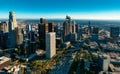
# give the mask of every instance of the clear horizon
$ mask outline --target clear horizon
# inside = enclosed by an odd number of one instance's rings
[[[0,12],[1,12],[0,17],[2,19],[8,19],[9,15],[9,11],[14,11],[15,13],[16,18],[18,19],[22,18],[20,19],[38,19],[42,17],[48,19],[64,19],[66,15],[72,16],[70,17],[73,19],[77,19],[94,20],[120,20],[120,1],[118,0],[59,0],[61,1],[57,0],[5,0],[7,1],[2,0],[0,3],[1,7]]]

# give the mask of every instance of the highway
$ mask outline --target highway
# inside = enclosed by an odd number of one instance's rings
[[[78,51],[74,52],[70,51],[72,52],[67,53],[64,59],[62,59],[62,58],[58,60],[58,63],[57,61],[55,68],[50,72],[53,74],[68,74],[69,71],[75,57],[77,53],[77,52]]]

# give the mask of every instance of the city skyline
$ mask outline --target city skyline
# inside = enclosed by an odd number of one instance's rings
[[[19,19],[19,18],[26,19],[39,19],[41,17],[47,18],[51,18],[56,19],[56,18],[61,19],[65,18],[66,15],[68,15],[72,17],[74,19],[93,19],[100,20],[98,19],[103,20],[120,20],[120,8],[119,10],[120,5],[120,1],[118,0],[104,0],[106,1],[102,0],[61,0],[60,2],[57,0],[43,0],[45,1],[39,0],[19,0],[21,1],[17,0],[13,1],[14,0],[9,0],[5,1],[1,1],[0,3],[1,7],[0,13],[1,12],[0,16],[1,16],[0,18],[8,19],[8,12],[10,11],[14,11],[16,14],[16,18]]]

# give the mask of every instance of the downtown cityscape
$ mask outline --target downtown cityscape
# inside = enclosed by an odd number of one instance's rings
[[[120,74],[120,19],[119,14],[120,14],[117,8],[117,4],[119,8],[120,6],[120,2],[115,1],[115,4],[112,0],[109,2],[103,2],[103,6],[103,7],[102,11],[99,7],[101,6],[102,8],[102,5],[98,6],[100,4],[99,3],[102,4],[102,2],[97,3],[99,4],[98,5],[87,0],[85,1],[91,2],[92,6],[85,6],[84,8],[80,7],[87,3],[82,0],[80,1],[75,0],[75,4],[73,6],[67,7],[67,5],[72,4],[73,0],[71,0],[71,2],[61,0],[65,3],[59,5],[55,4],[56,6],[52,6],[52,4],[57,3],[59,2],[53,2],[56,0],[53,0],[51,6],[49,8],[49,3],[50,1],[46,0],[40,2],[44,2],[47,1],[48,6],[42,7],[44,5],[42,4],[39,6],[41,10],[41,12],[36,6],[38,7],[37,2],[39,2],[40,1],[36,0],[35,4],[31,5],[30,4],[32,4],[33,0],[29,0],[31,1],[29,3],[27,1],[21,0],[21,4],[26,4],[25,6],[20,6],[19,8],[19,2],[13,3],[15,4],[11,3],[14,2],[9,0],[7,1],[9,2],[5,1],[5,4],[10,3],[14,5],[8,6],[4,9],[3,7],[4,5],[0,3],[1,7],[0,12],[1,10],[0,17],[0,74]],[[106,13],[108,12],[103,12],[99,14],[99,12],[103,11],[104,9],[107,10],[107,5],[111,4],[113,3],[113,7],[110,6],[110,10],[108,10],[112,12]],[[100,10],[96,10],[95,11],[94,6],[98,7],[98,8]],[[81,8],[81,11],[75,11],[79,8]],[[76,2],[81,2],[80,5]],[[28,8],[27,2],[30,6]],[[67,9],[68,8],[67,12],[65,9]],[[112,9],[112,8],[116,8],[117,9]],[[82,11],[84,11],[85,15]],[[99,16],[95,15],[98,14]],[[89,12],[90,14],[87,13]]]

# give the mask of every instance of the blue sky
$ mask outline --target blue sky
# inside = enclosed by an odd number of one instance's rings
[[[0,18],[8,18],[9,12],[10,11],[14,11],[16,13],[16,17],[19,18],[38,18],[42,17],[49,18],[65,18],[66,15],[70,15],[72,18],[77,19],[113,19],[117,20],[115,19],[120,19],[120,0],[0,0]]]

